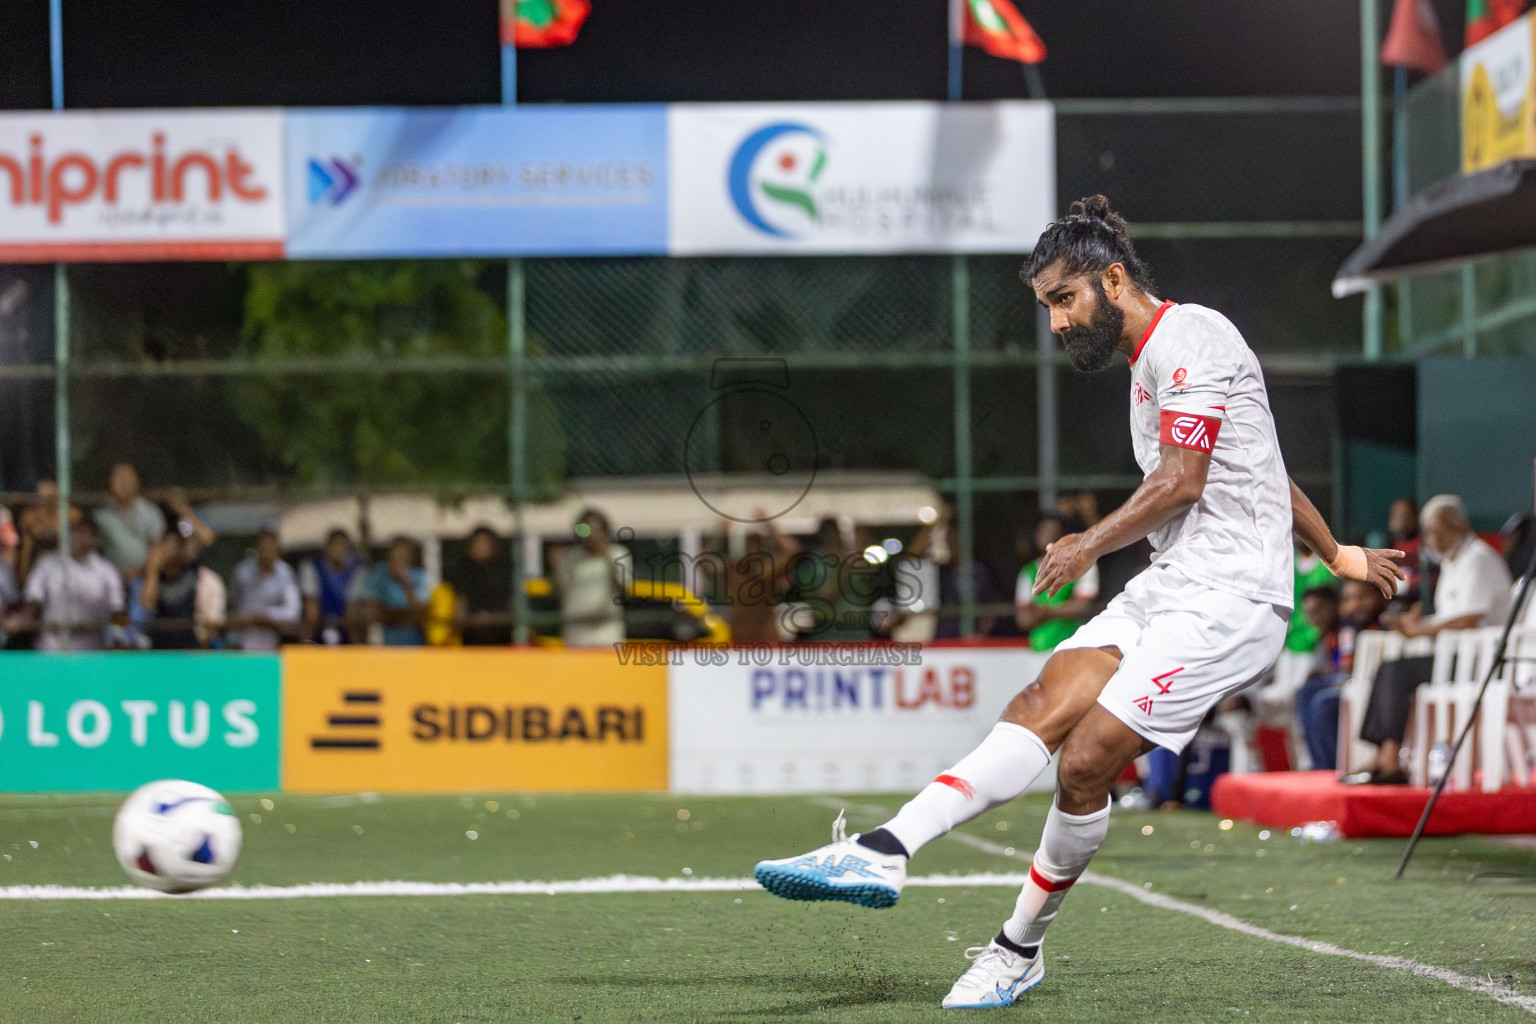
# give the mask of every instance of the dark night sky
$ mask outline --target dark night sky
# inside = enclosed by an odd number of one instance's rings
[[[495,0],[162,0],[65,0],[66,101],[72,107],[496,103],[500,99]],[[945,86],[945,0],[593,0],[594,10],[576,45],[558,50],[521,52],[520,99],[525,102],[590,102],[942,98]],[[1357,5],[1351,0],[1018,0],[1052,52],[1042,71],[1050,95],[1064,97],[1352,94],[1358,90]],[[8,0],[0,6],[0,109],[49,106],[47,0]],[[1024,95],[1018,65],[966,51],[965,95],[978,99]],[[1451,53],[1459,48],[1462,0],[1437,0]],[[1384,27],[1391,3],[1381,0]]]

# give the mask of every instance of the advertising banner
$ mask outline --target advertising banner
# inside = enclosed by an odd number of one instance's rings
[[[292,110],[287,113],[288,255],[292,258],[410,257],[661,254],[666,251],[666,115],[662,106],[628,105],[620,107]]]
[[[0,113],[0,262],[270,259],[283,255],[282,114],[277,110]]]
[[[0,655],[0,791],[128,790],[159,778],[183,778],[226,791],[273,789],[278,785],[279,658],[269,655],[114,652],[76,655],[12,653]]]
[[[1533,70],[1533,57],[1536,53],[1536,11],[1510,24],[1477,45],[1467,48],[1460,57],[1462,136],[1462,169],[1465,174],[1485,169],[1511,159],[1536,156],[1536,74]]]
[[[596,790],[664,790],[667,784],[667,711],[665,666],[620,665],[612,650],[587,651],[488,649],[321,648],[289,647],[284,652],[283,789],[298,792],[449,792],[490,789],[565,791]]]
[[[1020,253],[1029,251],[1055,212],[1054,108],[1043,102],[946,104],[915,102],[841,103],[674,105],[669,108],[670,250],[673,254],[897,253],[901,252]]]
[[[917,791],[974,747],[989,732],[1010,699],[1034,678],[1048,656],[1022,648],[909,648],[912,657],[903,659],[899,648],[853,647],[784,647],[731,649],[725,664],[701,665],[687,656],[671,668],[669,677],[671,782],[673,791],[688,793],[752,794],[756,793]],[[1048,788],[1055,783],[1052,774],[1035,785]]]

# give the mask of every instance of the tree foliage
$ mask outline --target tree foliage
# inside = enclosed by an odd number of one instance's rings
[[[259,434],[273,456],[290,468],[298,483],[328,487],[405,485],[451,488],[507,485],[509,394],[506,316],[495,300],[499,266],[475,261],[353,261],[345,262],[274,262],[252,266],[245,304],[245,325],[252,360],[291,363],[320,359],[334,365],[323,370],[252,376],[238,390],[239,413]],[[556,484],[564,466],[563,440],[555,412],[541,393],[530,391],[528,480],[536,487]],[[464,366],[422,371],[419,360],[451,360],[468,356]],[[416,366],[396,372],[377,373],[376,363],[407,359]]]

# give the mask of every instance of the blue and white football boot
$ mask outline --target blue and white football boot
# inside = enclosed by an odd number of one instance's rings
[[[1012,1006],[1018,997],[1044,981],[1043,947],[1037,950],[1034,958],[1028,959],[1000,945],[995,940],[986,946],[968,948],[965,954],[972,964],[943,999],[941,1006],[947,1009],[985,1009]]]
[[[765,890],[787,899],[810,901],[841,901],[878,909],[891,907],[896,903],[906,880],[906,857],[879,853],[857,843],[858,834],[846,838],[843,827],[844,819],[841,812],[833,827],[833,842],[807,854],[778,860],[766,860],[756,864],[755,877]]]

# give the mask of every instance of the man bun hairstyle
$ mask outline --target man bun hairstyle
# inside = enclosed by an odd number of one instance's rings
[[[1042,234],[1020,276],[1029,285],[1047,268],[1059,262],[1066,276],[1099,275],[1113,263],[1122,264],[1133,283],[1144,292],[1152,292],[1154,287],[1150,272],[1137,253],[1127,235],[1125,220],[1111,209],[1109,201],[1104,195],[1093,195],[1072,203],[1068,215],[1050,224]]]

